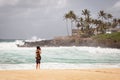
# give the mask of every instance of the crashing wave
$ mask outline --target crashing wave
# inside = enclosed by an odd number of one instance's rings
[[[38,38],[35,36],[34,36],[30,39],[24,41],[27,42],[33,42],[45,40],[45,39]]]

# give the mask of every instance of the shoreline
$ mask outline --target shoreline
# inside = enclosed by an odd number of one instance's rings
[[[116,68],[120,68],[119,65],[119,63],[115,64],[97,64],[99,63],[95,64],[75,64],[61,63],[62,64],[56,63],[41,63],[41,69],[56,69],[54,70],[58,69],[62,70],[67,69],[101,69],[106,68],[107,69]],[[34,63],[30,64],[0,64],[0,70],[24,70],[35,69],[36,64]]]
[[[3,80],[120,80],[120,68],[113,68],[109,69],[103,68],[101,69],[63,69],[65,70],[55,69],[56,70],[52,69],[48,69],[34,70],[0,70],[0,79]]]

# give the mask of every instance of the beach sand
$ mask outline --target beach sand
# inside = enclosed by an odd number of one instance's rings
[[[49,69],[33,70],[0,70],[0,80],[120,80],[120,68],[118,69]]]

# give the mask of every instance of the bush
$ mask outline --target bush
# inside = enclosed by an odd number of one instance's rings
[[[111,34],[100,34],[92,37],[94,38],[92,39],[102,40],[106,40],[110,39],[108,40],[120,41],[120,32],[115,32]]]

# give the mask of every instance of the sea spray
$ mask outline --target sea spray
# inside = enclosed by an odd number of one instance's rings
[[[42,55],[41,68],[44,69],[76,69],[85,68],[83,69],[90,68],[119,68],[120,66],[120,49],[109,48],[91,47],[83,46],[75,47],[77,46],[74,46],[70,47],[41,47],[42,49]],[[35,52],[36,48],[34,47],[30,48],[26,47],[17,47],[16,45],[16,41],[10,42],[6,42],[2,41],[1,43],[0,41],[0,69],[34,69],[35,67]]]

